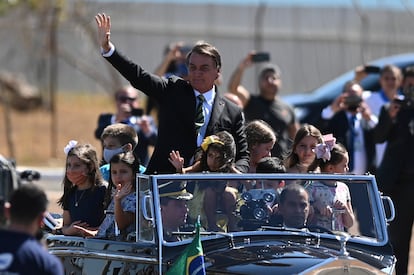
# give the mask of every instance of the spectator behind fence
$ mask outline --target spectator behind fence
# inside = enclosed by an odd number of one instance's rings
[[[158,76],[167,78],[173,75],[184,79],[188,79],[188,71],[186,63],[186,56],[190,50],[193,47],[181,41],[168,44],[164,51],[163,58],[161,62],[154,72]],[[147,100],[146,111],[147,114],[151,114],[153,110],[157,112],[158,110],[158,104],[153,98],[149,97]]]
[[[154,119],[150,116],[143,114],[143,109],[140,109],[139,100],[139,94],[137,90],[131,86],[124,86],[116,91],[114,95],[116,106],[116,113],[104,113],[99,115],[97,127],[95,131],[95,137],[101,140],[101,136],[105,128],[109,125],[117,123],[122,123],[133,127],[137,134],[139,141],[138,145],[134,149],[135,154],[144,166],[148,163],[150,155],[150,148],[155,145],[157,138],[157,127],[155,124]],[[102,165],[109,162],[102,155]]]
[[[375,162],[376,158],[375,149],[375,144],[373,138],[373,129],[378,122],[378,118],[372,113],[370,108],[363,98],[363,90],[360,84],[350,81],[345,84],[343,92],[338,98],[340,107],[334,110],[336,111],[325,123],[326,126],[322,130],[323,133],[332,133],[336,138],[338,142],[344,145],[349,153],[349,169],[351,173],[358,174],[364,174],[367,172],[375,173]]]
[[[57,275],[64,274],[62,263],[55,256],[48,253],[47,250],[35,237],[38,233],[43,222],[43,219],[46,212],[48,202],[47,197],[44,191],[34,184],[29,183],[21,186],[12,192],[9,204],[5,210],[5,214],[9,221],[8,227],[0,230],[0,274],[42,274]]]
[[[389,229],[391,242],[397,259],[396,270],[396,275],[407,274],[410,250],[410,241],[411,239],[414,213],[410,210],[414,208],[414,202],[412,195],[414,192],[414,157],[414,86],[412,80],[411,68],[407,72],[404,78],[403,98],[396,98],[382,107],[380,112],[379,121],[375,129],[375,138],[376,142],[387,142],[387,144],[381,164],[376,174],[379,190],[390,196],[394,203],[396,215],[395,219],[390,224]]]
[[[363,97],[365,101],[371,110],[372,114],[379,118],[380,111],[382,106],[387,103],[393,100],[397,96],[401,94],[400,90],[402,82],[403,76],[400,68],[394,65],[388,64],[383,67],[379,72],[380,76],[379,82],[380,82],[380,91],[364,91]],[[386,146],[386,142],[378,143],[375,145],[376,149],[376,156],[375,167],[378,168],[381,164]],[[355,73],[358,79],[362,79],[366,77],[368,73],[366,71],[367,66],[359,66],[355,69]]]
[[[104,210],[106,206],[106,193],[107,187],[100,173],[96,151],[94,147],[89,144],[84,144],[71,140],[64,149],[66,156],[65,175],[63,181],[63,194],[57,203],[63,208],[63,224],[62,231],[64,235],[70,235],[83,236],[82,228],[93,230],[99,226],[104,217]]]
[[[256,52],[250,52],[240,63],[231,76],[228,86],[229,92],[238,95],[243,104],[247,121],[258,119],[265,121],[271,126],[276,134],[277,142],[273,148],[272,155],[281,158],[285,158],[291,145],[293,139],[299,127],[295,114],[292,107],[281,100],[278,94],[282,84],[281,77],[281,72],[278,66],[271,64],[264,64],[258,77],[259,95],[251,95],[251,92],[241,85],[241,81],[245,70],[254,64],[253,57]]]
[[[159,134],[157,143],[146,171],[147,174],[162,173],[175,173],[175,168],[168,160],[170,153],[174,150],[178,150],[185,161],[184,166],[189,166],[197,147],[201,145],[203,138],[223,130],[227,131],[234,137],[237,149],[236,162],[236,168],[242,172],[247,172],[249,164],[249,157],[244,129],[244,116],[242,110],[233,103],[216,92],[215,80],[220,77],[221,63],[221,56],[215,47],[205,42],[198,42],[187,55],[186,62],[189,73],[188,81],[174,76],[167,79],[148,72],[122,55],[110,41],[110,17],[104,14],[99,14],[95,16],[98,28],[98,35],[103,55],[133,86],[156,100],[159,105]]]

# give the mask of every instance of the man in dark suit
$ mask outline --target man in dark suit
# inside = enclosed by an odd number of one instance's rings
[[[242,109],[227,99],[220,96],[217,92],[214,82],[220,75],[221,63],[221,58],[216,48],[207,43],[197,43],[187,56],[187,65],[189,70],[188,81],[172,76],[166,79],[150,73],[128,59],[118,52],[110,41],[110,17],[104,14],[99,14],[95,17],[98,27],[98,35],[103,55],[132,85],[157,101],[159,105],[159,113],[158,140],[146,171],[147,174],[160,173],[175,173],[175,169],[168,160],[171,151],[179,151],[185,162],[183,166],[188,166],[203,138],[214,133],[225,130],[231,133],[235,139],[237,152],[236,157],[236,168],[241,172],[247,172],[249,165],[249,156],[244,128],[244,118]],[[201,101],[203,108],[203,122],[198,130],[195,125],[196,107]],[[203,101],[198,99],[198,95],[204,95]]]
[[[349,172],[357,174],[364,174],[367,172],[375,173],[375,144],[373,138],[373,130],[378,121],[377,117],[371,114],[370,108],[364,101],[362,97],[363,89],[358,83],[352,81],[345,84],[345,88],[341,97],[343,102],[341,108],[335,112],[332,117],[324,122],[325,127],[321,129],[324,134],[332,133],[338,142],[343,144],[348,151],[349,157]]]
[[[345,84],[343,92],[341,96],[341,107],[335,111],[331,119],[325,121],[327,127],[321,131],[324,133],[332,133],[338,142],[343,144],[347,149],[349,156],[349,172],[357,174],[364,174],[367,172],[375,173],[375,144],[373,138],[373,130],[378,121],[376,116],[372,115],[369,107],[362,98],[363,90],[359,83],[352,81]],[[362,236],[372,236],[373,228],[370,223],[359,223],[359,230]],[[362,207],[354,207],[354,211],[358,220],[371,216],[369,209]],[[357,192],[351,192],[351,201],[359,201],[365,198],[365,193]]]

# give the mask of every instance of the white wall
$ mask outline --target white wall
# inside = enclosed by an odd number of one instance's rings
[[[165,45],[173,41],[183,40],[190,42],[204,40],[216,45],[222,54],[223,62],[224,91],[227,84],[227,80],[233,70],[250,49],[269,51],[273,61],[282,68],[283,87],[282,94],[293,92],[310,90],[360,64],[379,57],[412,51],[414,43],[413,29],[414,18],[410,13],[402,11],[368,10],[363,11],[367,24],[363,25],[359,14],[354,9],[336,8],[267,7],[262,18],[262,28],[255,35],[255,16],[259,6],[184,5],[170,4],[115,3],[96,3],[87,5],[87,11],[90,15],[90,20],[83,23],[95,29],[93,17],[97,12],[104,12],[112,16],[112,39],[120,50],[152,72],[160,62]],[[26,36],[13,24],[9,24],[4,28],[6,21],[2,19],[0,31],[1,46],[0,51],[0,62],[6,70],[22,72],[34,81],[39,74],[35,64],[22,46]],[[91,45],[85,33],[67,18],[60,28],[59,39],[60,47],[71,52],[76,52],[79,59],[93,67],[100,68],[105,76],[109,78],[105,62],[100,58],[97,45]],[[101,86],[63,62],[59,60],[59,90],[104,91]],[[251,68],[244,77],[243,84],[253,92],[256,92],[256,76],[257,68]]]

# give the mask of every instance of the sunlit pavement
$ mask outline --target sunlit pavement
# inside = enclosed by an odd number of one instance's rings
[[[42,187],[46,192],[49,200],[49,204],[48,211],[54,213],[62,213],[62,209],[57,205],[57,201],[63,193],[62,181],[64,173],[64,168],[35,167],[28,167],[22,166],[16,168],[20,172],[26,170],[32,170],[40,172],[40,180],[32,182]]]

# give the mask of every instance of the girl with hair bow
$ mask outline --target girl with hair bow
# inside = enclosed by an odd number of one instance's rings
[[[309,224],[323,227],[331,230],[342,231],[346,228],[350,228],[353,224],[355,219],[351,202],[351,198],[348,186],[345,183],[337,181],[325,181],[323,182],[311,182],[306,188],[310,197],[310,201],[313,208],[313,215],[309,220]],[[349,171],[348,164],[349,159],[347,150],[342,144],[338,143],[331,144],[336,140],[330,135],[327,143],[326,141],[322,150],[315,149],[318,158],[323,160],[320,164],[320,169],[321,173],[345,173]],[[322,152],[322,154],[318,156],[318,152]]]
[[[188,204],[190,210],[189,215],[192,219],[201,213],[201,221],[203,226],[209,231],[225,231],[226,229],[220,228],[217,224],[216,211],[219,206],[226,215],[228,220],[227,227],[227,231],[232,231],[236,230],[236,226],[237,220],[233,213],[236,207],[237,189],[227,186],[226,182],[212,182],[208,186],[204,184],[203,185],[195,184],[193,193],[194,197]],[[189,167],[183,168],[184,160],[180,155],[178,151],[171,151],[169,161],[176,169],[177,173],[211,172],[240,173],[235,167],[236,146],[232,135],[226,131],[221,131],[204,139],[201,145],[201,151],[196,155],[194,164]]]
[[[79,143],[72,139],[64,148],[64,153],[66,154],[65,175],[62,183],[64,189],[63,194],[57,203],[63,208],[63,221],[62,234],[67,235],[84,236],[82,229],[92,230],[98,228],[104,217],[104,210],[106,206],[105,202],[107,190],[107,186],[100,173],[96,149],[91,145],[87,143]]]
[[[332,134],[322,135],[323,141],[323,143],[317,144],[314,150],[317,159],[321,159],[326,162],[327,161],[329,161],[331,157],[331,152],[336,142],[336,139]]]

